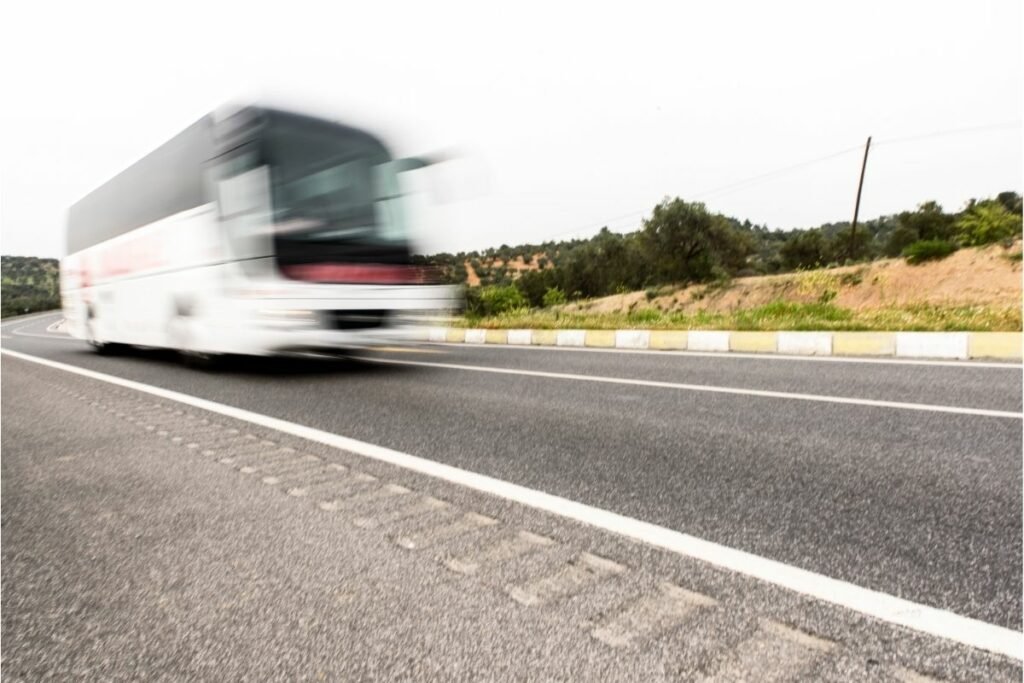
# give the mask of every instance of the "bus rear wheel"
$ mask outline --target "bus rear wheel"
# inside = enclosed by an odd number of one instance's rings
[[[214,370],[219,366],[221,358],[218,354],[211,354],[197,351],[187,350],[180,350],[179,355],[185,365],[191,368],[201,370]]]
[[[91,318],[87,327],[88,333],[87,342],[98,355],[112,355],[118,351],[119,345],[98,340],[95,334],[94,324]]]

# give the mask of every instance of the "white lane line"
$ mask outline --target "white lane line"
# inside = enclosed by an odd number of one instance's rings
[[[919,359],[794,355],[774,353],[715,352],[699,351],[577,347],[538,345],[504,344],[492,344],[478,345],[459,343],[435,342],[421,342],[426,345],[481,351],[497,349],[520,351],[548,351],[562,353],[592,353],[695,357],[703,357],[719,359],[748,359],[770,361],[796,361],[873,364],[959,367],[968,368],[992,368],[1021,370],[1022,363],[1009,361],[935,360]]]
[[[80,339],[74,338],[67,334],[55,332],[51,333],[43,333],[23,332],[23,328],[17,328],[10,331],[15,335],[19,337],[26,337],[37,338],[60,341],[71,341],[80,342]]]
[[[312,441],[459,485],[613,533],[760,580],[891,623],[1019,660],[1024,660],[1024,633],[901,598],[695,537],[684,533],[519,485],[398,451],[280,419],[177,392],[1,348],[0,354],[141,392]]]
[[[56,310],[24,316],[20,316],[0,323],[0,327],[5,328],[9,326],[25,323],[48,317],[60,315],[62,311]]]
[[[513,369],[495,367],[367,357],[367,361],[383,364],[403,365],[542,378],[575,381],[650,387],[688,391],[725,394],[853,405],[931,412],[1018,419],[1024,418],[1024,413],[985,409],[856,398],[705,385],[690,384],[637,379]]]

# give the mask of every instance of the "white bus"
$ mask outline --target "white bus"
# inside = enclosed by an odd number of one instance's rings
[[[264,107],[248,106],[209,114],[72,206],[67,216],[67,256],[61,262],[61,296],[68,331],[103,353],[121,345],[178,349],[187,357],[207,359],[223,354],[269,355],[319,353],[393,343],[417,336],[416,318],[449,313],[460,306],[461,288],[433,283],[424,269],[412,267],[398,172],[426,165],[422,160],[393,160],[385,146],[371,134],[321,118]]]

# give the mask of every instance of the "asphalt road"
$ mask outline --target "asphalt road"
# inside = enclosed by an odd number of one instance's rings
[[[46,334],[46,319],[3,325],[3,347],[201,397],[417,455],[605,509],[855,584],[1012,629],[1021,629],[1021,419],[956,410],[1021,411],[1020,366],[843,362],[426,345],[415,352],[383,352],[357,363],[238,362],[212,373],[185,369],[167,354],[144,351],[118,357],[96,357],[82,343]],[[12,508],[32,510],[44,501],[14,492],[12,481],[32,473],[32,461],[17,463],[37,451],[30,441],[40,415],[57,412],[70,421],[47,438],[71,441],[80,407],[54,401],[31,380],[32,370],[11,371],[12,361],[4,360],[4,637],[9,637],[9,547],[29,542],[8,526]],[[169,480],[110,485],[133,500],[146,499],[154,490],[215,488],[201,497],[226,526],[252,494],[202,473],[173,468],[163,475],[152,453],[143,472]],[[909,641],[902,631],[888,657],[918,653],[912,669],[955,678],[984,665],[975,656]],[[678,571],[680,562],[573,526],[574,547],[608,546],[615,564],[651,574]],[[821,605],[812,606],[814,633],[823,634],[824,623],[845,625],[828,639],[847,643],[850,652],[864,653],[879,639]],[[679,657],[671,668],[649,651],[636,655],[664,676],[688,678],[721,658]],[[443,606],[446,589],[418,583],[398,570],[372,579]],[[731,577],[745,588],[727,591],[759,609],[787,609],[787,598]],[[103,476],[116,479],[128,453],[150,452],[132,441],[112,436],[102,446],[113,450]],[[258,523],[272,539],[306,523],[260,509]],[[558,655],[541,677],[566,675],[556,662],[622,662],[588,654],[593,638],[574,656]],[[739,627],[720,624],[702,631],[744,653]],[[478,603],[453,605],[460,629],[473,610],[482,609],[501,621],[504,609]],[[451,674],[448,659],[429,670],[397,669],[367,676]],[[502,628],[527,628],[518,644],[530,650],[538,636],[514,614]],[[515,643],[509,651],[480,648],[480,653],[515,668]],[[226,532],[212,522],[190,530],[197,539]],[[553,525],[519,509],[513,513],[534,529]],[[579,669],[596,677],[619,678],[619,669]],[[805,676],[839,677],[841,669],[802,670]],[[160,541],[182,550],[171,528]],[[60,372],[48,370],[46,385],[61,385]],[[718,393],[720,388],[790,394]],[[865,659],[852,656],[841,666],[863,667]],[[706,594],[722,601],[722,589],[709,584]],[[836,403],[830,397],[889,403]],[[390,554],[370,564],[391,567]],[[497,503],[474,499],[473,510]],[[35,406],[16,423],[11,414]],[[296,586],[314,580],[294,576]],[[446,490],[447,498],[469,495]]]

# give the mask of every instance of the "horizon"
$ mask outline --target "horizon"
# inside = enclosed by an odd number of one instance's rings
[[[615,233],[626,235],[643,229],[642,224],[632,229],[613,229],[608,226],[602,226],[585,235],[556,237],[530,242],[504,242],[482,247],[452,250],[436,250],[429,252],[417,252],[424,256],[432,256],[440,254],[477,253],[482,254],[491,249],[500,249],[503,245],[514,249],[523,246],[537,246],[549,242],[567,242],[579,240],[584,241],[596,237],[604,227]],[[846,219],[829,221],[812,226],[776,227],[764,225],[743,217],[728,215],[714,210],[713,206],[707,206],[708,211],[742,223],[749,220],[752,227],[762,227],[772,232],[808,231],[825,227],[852,223],[852,216]],[[954,214],[962,210],[972,200],[980,201],[987,199],[993,199],[1002,192],[1015,192],[1019,195],[1024,194],[1018,189],[1008,189],[981,196],[968,198],[961,206],[953,209],[939,203],[945,213]],[[912,211],[922,204],[931,200],[925,199],[910,207],[894,212],[866,218],[862,216],[858,218],[858,224],[862,225],[888,218],[893,218],[904,211]],[[56,256],[33,254],[0,253],[0,255],[7,257],[50,259],[61,260],[65,256]]]

